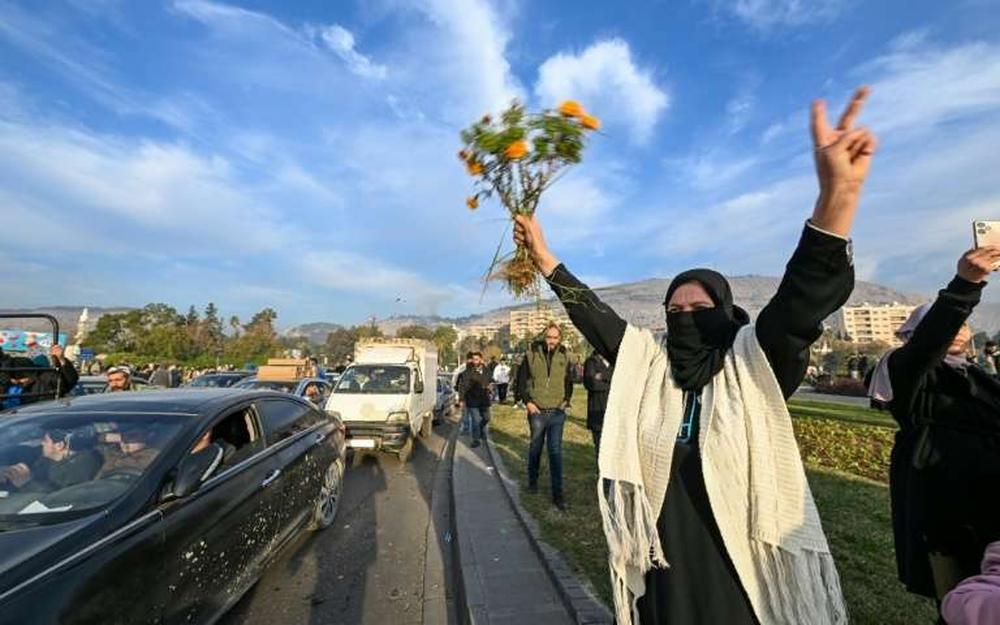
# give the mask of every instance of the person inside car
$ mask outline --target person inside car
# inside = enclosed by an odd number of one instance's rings
[[[31,463],[22,462],[0,469],[0,485],[17,490],[41,491],[48,492],[58,490],[93,479],[100,469],[101,463],[100,455],[94,450],[92,437],[57,428],[51,428],[42,436],[41,454]]]
[[[305,389],[305,397],[318,406],[322,405],[325,399],[321,389],[318,384],[309,384]]]
[[[124,424],[118,435],[118,444],[108,449],[105,453],[103,465],[99,473],[100,477],[124,470],[141,472],[147,468],[157,456],[160,450],[152,446],[155,439],[155,432],[152,428],[139,424]]]

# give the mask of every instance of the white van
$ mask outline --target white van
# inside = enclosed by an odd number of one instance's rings
[[[345,370],[326,403],[326,411],[339,413],[347,429],[347,446],[354,449],[387,451],[398,454],[401,462],[406,462],[412,452],[414,436],[418,433],[425,437],[430,435],[437,396],[437,350],[434,343],[418,339],[394,339],[368,339],[357,342],[353,364]]]

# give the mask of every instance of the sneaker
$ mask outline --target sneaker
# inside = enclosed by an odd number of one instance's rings
[[[471,443],[470,447],[475,448],[480,446],[481,444],[480,440],[475,440]]]

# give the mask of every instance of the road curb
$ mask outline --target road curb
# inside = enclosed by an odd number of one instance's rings
[[[614,621],[611,611],[594,595],[589,586],[579,580],[561,553],[542,538],[540,528],[534,518],[521,504],[517,483],[510,475],[499,453],[495,451],[487,430],[483,439],[492,464],[497,468],[496,477],[500,482],[509,502],[526,533],[532,546],[541,559],[565,606],[578,625],[612,625]]]
[[[423,625],[453,625],[465,622],[461,615],[463,611],[465,603],[461,585],[458,581],[460,569],[457,544],[454,538],[456,531],[456,521],[453,486],[453,463],[459,423],[448,419],[452,424],[452,430],[441,451],[435,473],[430,515],[426,536],[426,544],[424,584]],[[428,571],[432,564],[433,549],[438,547],[439,533],[444,525],[447,529],[443,539],[450,547],[447,554],[443,556],[444,580],[451,584],[451,588],[428,587],[429,576]],[[445,517],[448,521],[439,525],[435,522]]]

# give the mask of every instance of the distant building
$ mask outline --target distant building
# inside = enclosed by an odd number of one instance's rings
[[[504,324],[498,322],[496,323],[478,324],[467,326],[461,329],[460,333],[463,338],[469,336],[479,338],[491,342],[495,342],[504,328]]]
[[[86,306],[82,311],[77,323],[77,329],[74,338],[73,344],[78,345],[82,345],[88,333],[90,333],[96,326],[96,320],[90,320],[89,310]]]
[[[578,343],[583,344],[584,340],[582,336],[572,324],[567,314],[561,309],[556,310],[544,305],[525,309],[511,310],[509,314],[510,332],[512,340],[531,339],[541,334],[548,325],[553,322],[563,327],[564,331],[574,333]]]
[[[896,303],[879,305],[865,304],[843,307],[837,314],[836,318],[839,328],[849,341],[857,343],[883,342],[893,346],[898,346],[902,343],[896,336],[896,332],[906,321],[916,306]]]

